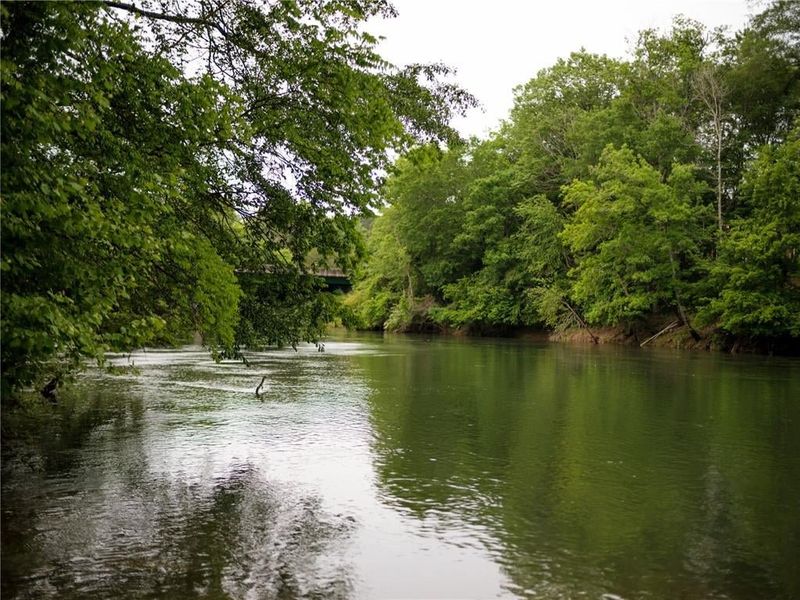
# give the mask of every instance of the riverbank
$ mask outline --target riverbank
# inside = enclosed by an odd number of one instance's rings
[[[793,356],[800,356],[800,340],[795,338],[744,338],[727,335],[710,326],[696,331],[698,338],[693,337],[687,326],[679,325],[669,327],[672,323],[654,321],[641,328],[607,327],[592,327],[589,332],[584,328],[570,328],[558,331],[533,328],[482,328],[470,327],[456,328],[438,327],[428,322],[424,326],[412,327],[396,333],[420,333],[460,337],[506,337],[530,341],[581,344],[594,344],[667,348],[696,351],[717,352],[736,354],[757,354]]]
[[[612,344],[630,346],[655,347],[716,352],[725,352],[733,354],[775,354],[791,356],[800,355],[800,340],[788,338],[780,339],[769,338],[765,339],[744,338],[726,335],[713,328],[708,328],[697,331],[698,337],[693,337],[687,326],[675,326],[661,333],[662,329],[625,330],[621,327],[593,328],[590,334],[586,329],[580,328],[569,329],[561,332],[550,332],[547,336],[548,341],[574,343],[595,343],[592,338],[592,333],[599,344]],[[535,333],[532,337],[539,337]]]

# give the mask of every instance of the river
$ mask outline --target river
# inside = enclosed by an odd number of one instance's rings
[[[79,378],[73,398],[54,411],[4,419],[2,499],[2,598],[381,598],[798,599],[800,589],[800,360],[509,341],[399,336],[344,336],[326,341],[324,353],[311,345],[248,355],[248,362],[214,362],[200,348],[140,352],[112,361],[121,366],[132,361],[137,371],[114,375],[92,368]],[[260,400],[253,390],[267,376]]]

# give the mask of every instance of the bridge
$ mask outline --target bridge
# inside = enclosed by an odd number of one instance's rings
[[[348,276],[343,271],[336,269],[314,271],[315,276],[323,278],[326,284],[328,291],[332,291],[339,290],[345,292],[352,290],[352,284]]]
[[[336,291],[349,292],[352,288],[352,283],[348,275],[343,271],[339,269],[321,269],[307,274],[309,275],[323,279],[326,286],[326,291]],[[236,271],[239,276],[243,276],[250,280],[261,277],[280,276],[280,272],[273,271],[272,269],[268,269],[260,273],[258,271],[246,270]]]

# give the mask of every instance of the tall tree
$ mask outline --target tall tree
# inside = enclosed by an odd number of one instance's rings
[[[773,337],[791,336],[800,338],[800,128],[796,128],[785,144],[764,147],[758,159],[747,173],[743,187],[742,200],[749,214],[731,221],[729,234],[721,241],[718,260],[711,271],[712,288],[716,292],[699,314],[704,322],[717,323],[725,331],[738,336]]]
[[[627,76],[627,69],[622,63],[610,58],[581,51],[572,53],[568,59],[559,59],[553,67],[542,70],[526,84],[515,89],[515,101],[508,122],[503,125],[500,133],[506,139],[507,152],[516,166],[517,184],[524,198],[545,192],[551,200],[557,200],[561,187],[573,177],[585,175],[589,166],[610,140],[604,139],[598,144],[586,132],[599,130],[597,121],[588,127],[583,127],[599,111],[608,107],[619,94]],[[591,157],[591,149],[597,153]],[[612,140],[622,143],[626,140]]]
[[[574,278],[573,294],[586,308],[587,319],[591,322],[612,325],[629,324],[663,310],[675,310],[685,324],[689,326],[683,299],[687,286],[688,274],[695,268],[699,255],[698,242],[702,237],[704,183],[696,180],[692,166],[675,166],[667,182],[663,182],[657,170],[625,148],[617,150],[609,146],[603,154],[591,180],[575,181],[565,189],[565,201],[577,208],[573,218],[560,234],[577,258],[577,264],[571,272]]]
[[[457,151],[436,152],[443,159],[417,171],[401,160],[386,189],[404,192],[386,195],[393,204],[389,219],[403,225],[392,239],[398,256],[406,256],[421,285],[414,289],[437,296],[428,317],[443,325],[485,330],[544,324],[549,327],[586,326],[593,323],[650,327],[654,317],[672,313],[697,336],[690,324],[701,308],[704,321],[737,335],[794,335],[785,315],[794,308],[792,211],[780,213],[751,182],[766,180],[766,157],[758,159],[760,179],[750,169],[764,143],[771,147],[764,156],[784,156],[777,147],[787,140],[800,106],[797,2],[776,0],[736,36],[678,17],[668,31],[643,30],[626,62],[577,51],[515,90],[515,104],[508,121],[488,140]],[[794,188],[785,177],[769,188],[773,199],[792,205],[783,193]],[[760,329],[765,314],[777,315]],[[489,169],[474,168],[477,159]],[[758,305],[767,312],[756,318]]]
[[[723,145],[726,123],[728,116],[727,106],[728,100],[728,91],[725,83],[713,65],[705,64],[696,71],[694,84],[696,94],[708,111],[710,118],[713,136],[716,167],[716,196],[717,220],[719,231],[723,231]]]
[[[347,301],[354,314],[350,324],[367,329],[402,328],[410,324],[411,311],[415,296],[415,281],[419,276],[415,271],[408,251],[400,239],[398,232],[397,209],[389,207],[374,221],[368,236],[368,259],[362,266],[358,275],[358,282]]]

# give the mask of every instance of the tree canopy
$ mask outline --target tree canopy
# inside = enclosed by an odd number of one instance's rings
[[[797,145],[800,110],[800,63],[797,49],[798,3],[775,0],[742,31],[709,30],[701,24],[679,16],[670,31],[644,30],[626,60],[578,51],[560,60],[515,90],[515,103],[507,120],[489,138],[458,147],[417,149],[398,160],[382,193],[389,207],[371,229],[369,246],[375,248],[349,304],[364,326],[406,330],[425,326],[500,331],[530,326],[554,328],[604,326],[651,333],[674,320],[697,340],[700,326],[726,340],[797,340],[800,279],[797,212],[800,208]],[[402,257],[412,286],[376,274],[397,269],[382,257]],[[399,311],[406,319],[386,320]],[[378,297],[382,310],[373,310]]]
[[[375,50],[377,40],[364,30],[363,21],[374,15],[392,16],[394,8],[381,0],[312,0],[163,2],[5,3],[0,7],[2,26],[2,354],[4,397],[23,387],[60,379],[86,357],[100,358],[108,350],[185,341],[198,331],[212,351],[234,353],[238,347],[315,339],[331,315],[332,305],[311,273],[323,263],[351,269],[362,248],[353,217],[374,207],[389,149],[401,152],[416,144],[453,142],[457,137],[447,124],[451,114],[475,104],[472,97],[447,81],[448,69],[440,65],[390,66]]]

